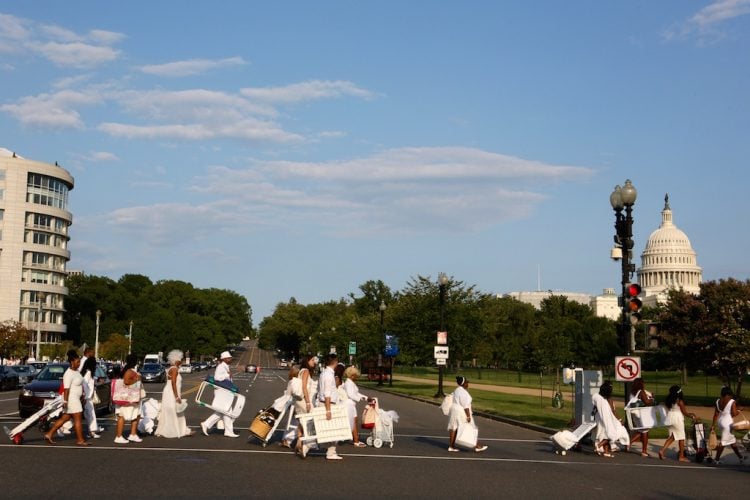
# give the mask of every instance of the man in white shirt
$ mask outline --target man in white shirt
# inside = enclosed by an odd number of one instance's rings
[[[326,409],[326,417],[329,421],[332,417],[331,406],[338,402],[338,396],[335,378],[334,368],[338,363],[338,356],[334,353],[329,353],[326,358],[326,365],[319,378],[318,398],[320,402],[324,404]],[[335,441],[327,450],[326,458],[329,460],[340,460],[343,458],[337,454]]]
[[[234,438],[239,437],[239,434],[235,434],[233,428],[234,417],[215,412],[200,424],[203,434],[208,436],[211,429],[221,420],[224,422],[224,436]],[[220,355],[221,361],[215,369],[214,378],[216,382],[232,381],[229,364],[232,360],[232,356],[227,350]]]

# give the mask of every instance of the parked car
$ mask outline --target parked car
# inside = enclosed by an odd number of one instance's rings
[[[160,363],[146,363],[139,372],[141,375],[143,383],[152,382],[156,382],[161,383],[165,382],[166,378],[166,373],[164,369]]]
[[[50,363],[39,373],[33,381],[23,387],[19,394],[18,406],[20,418],[26,418],[39,410],[48,401],[54,398],[60,393],[63,376],[69,365],[68,363]],[[95,389],[100,401],[95,407],[96,412],[103,414],[114,411],[111,402],[111,382],[103,368],[99,365],[96,369]]]
[[[179,367],[179,373],[191,373],[193,372],[193,368],[192,365],[188,364],[184,364]]]
[[[31,365],[15,365],[11,368],[18,374],[19,380],[19,386],[25,385],[33,380],[38,372],[36,368]]]
[[[19,388],[19,376],[17,372],[10,366],[6,365],[0,365],[0,390],[11,390]]]
[[[27,364],[32,366],[39,372],[46,367],[48,363],[44,361],[32,361],[27,363]]]

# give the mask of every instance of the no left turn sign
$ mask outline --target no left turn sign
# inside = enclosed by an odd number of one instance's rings
[[[632,356],[615,357],[615,369],[616,381],[625,382],[630,382],[641,376],[641,361],[640,357]]]

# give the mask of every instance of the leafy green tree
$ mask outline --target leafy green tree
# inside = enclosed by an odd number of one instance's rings
[[[28,352],[29,348],[28,343],[31,338],[32,331],[26,328],[21,322],[11,320],[0,323],[0,358],[4,359],[11,358],[23,358]]]

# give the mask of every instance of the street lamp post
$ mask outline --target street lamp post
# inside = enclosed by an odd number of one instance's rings
[[[440,331],[445,332],[444,312],[445,308],[445,296],[448,283],[448,279],[446,275],[441,272],[438,279],[439,289],[440,315]],[[445,397],[443,390],[443,377],[444,365],[440,364],[438,367],[439,374],[437,391],[434,397]]]
[[[132,332],[133,322],[132,319],[129,323],[129,335],[128,333],[129,342],[128,355],[132,354],[131,353],[132,347]]]
[[[615,240],[615,247],[611,257],[617,261],[617,251],[618,245],[621,249],[621,304],[622,309],[619,338],[621,347],[626,355],[630,355],[631,350],[634,350],[634,338],[633,327],[630,321],[628,298],[628,287],[632,275],[635,271],[635,264],[631,262],[632,258],[632,250],[634,246],[632,230],[633,222],[632,211],[637,195],[637,191],[628,178],[622,187],[616,186],[610,197],[610,202],[616,216],[615,227],[616,231]],[[628,399],[628,384],[625,383],[624,393],[626,402]]]
[[[97,360],[98,362],[99,357],[98,353],[99,345],[99,332],[100,324],[101,310],[97,310],[96,313],[96,321],[95,344],[95,360]]]
[[[45,294],[42,292],[38,292],[37,295],[38,306],[37,315],[37,327],[35,349],[35,358],[37,361],[41,361],[40,349],[41,343],[41,325],[43,317],[43,311],[42,307],[45,299]]]
[[[384,317],[385,311],[387,307],[384,301],[382,299],[379,306],[380,316],[380,332],[381,348],[380,352],[378,356],[379,370],[379,375],[378,386],[383,386],[383,359],[385,355],[385,351],[386,345],[385,346],[384,327]],[[392,379],[392,372],[390,376]]]

